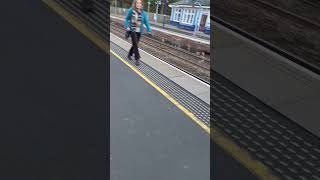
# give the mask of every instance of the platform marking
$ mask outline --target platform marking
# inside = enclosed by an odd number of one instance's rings
[[[244,166],[257,177],[262,180],[278,180],[279,178],[273,175],[269,168],[259,161],[254,159],[247,151],[241,148],[223,133],[219,130],[213,127],[209,127],[200,120],[192,113],[188,110],[162,89],[147,77],[135,67],[112,50],[110,50],[111,54],[112,54],[125,64],[159,92],[183,112],[193,121],[206,131],[210,136],[216,144],[217,144],[230,154],[234,158],[241,164]]]
[[[254,159],[247,151],[241,148],[231,139],[226,135],[216,128],[210,128],[206,125],[200,120],[192,113],[179,103],[167,93],[158,86],[137,69],[113,51],[111,49],[109,52],[110,46],[103,39],[101,36],[91,29],[76,17],[72,14],[68,12],[58,4],[52,0],[41,0],[46,4],[58,14],[61,16],[84,35],[91,41],[108,54],[110,54],[110,52],[125,64],[142,78],[159,92],[188,116],[192,120],[207,132],[216,144],[220,146],[241,164],[260,179],[263,180],[278,180],[279,178],[273,175],[269,168],[259,161]]]
[[[111,54],[112,54],[125,64],[132,70],[148,83],[150,85],[163,95],[165,97],[177,107],[189,117],[197,124],[201,127],[209,134],[210,134],[210,128],[206,125],[200,120],[192,113],[179,103],[172,97],[147,77],[135,67],[113,51],[114,50],[110,50]]]

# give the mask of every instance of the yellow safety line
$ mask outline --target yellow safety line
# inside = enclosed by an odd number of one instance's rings
[[[241,164],[244,166],[258,178],[262,180],[280,180],[278,179],[280,178],[273,174],[273,172],[266,166],[261,162],[252,157],[248,151],[239,147],[237,144],[235,144],[233,140],[219,130],[215,128],[215,129],[211,128],[211,137],[216,144],[217,144]]]
[[[94,43],[100,48],[108,54],[109,54],[109,50],[110,48],[109,44],[105,41],[103,39],[101,36],[92,30],[85,24],[72,14],[67,11],[53,0],[42,0],[46,5],[52,9],[58,14],[61,16],[69,23],[84,35],[90,40]]]
[[[231,139],[220,130],[212,127],[210,128],[200,120],[192,113],[179,103],[172,97],[153,82],[142,73],[136,68],[121,57],[112,50],[109,51],[110,46],[106,42],[102,40],[103,38],[84,24],[76,17],[62,8],[61,6],[52,0],[41,0],[61,16],[68,22],[77,29],[89,39],[108,54],[110,54],[110,52],[125,64],[136,73],[165,97],[177,107],[184,113],[193,121],[206,131],[210,136],[213,141],[225,150],[229,154],[244,166],[261,180],[278,180],[279,178],[274,175],[264,164],[259,161],[255,160],[247,151],[241,148]]]
[[[201,127],[208,133],[210,134],[210,128],[206,125],[200,120],[192,113],[179,103],[172,97],[158,86],[142,73],[135,67],[129,63],[120,56],[117,54],[112,50],[110,50],[110,52],[125,64],[132,70],[136,73],[149,84],[153,87],[165,97],[176,106],[189,117],[196,123]]]
[[[261,180],[278,180],[278,178],[262,163],[258,161],[251,157],[251,156],[246,150],[242,149],[237,145],[229,138],[219,130],[215,128],[210,128],[200,120],[192,113],[179,103],[172,97],[158,86],[142,73],[135,67],[112,50],[110,50],[111,54],[112,54],[125,64],[159,92],[176,106],[183,112],[192,120],[202,128],[210,135],[214,142],[220,146],[243,165],[251,172]]]

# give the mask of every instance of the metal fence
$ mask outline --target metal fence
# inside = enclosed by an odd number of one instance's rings
[[[154,22],[163,23],[163,19],[164,19],[164,23],[166,24],[170,24],[170,17],[171,16],[167,15],[158,14],[157,17],[155,13],[148,13],[148,18],[150,22]],[[111,8],[110,6],[110,12],[112,15],[125,16],[127,15],[128,9],[124,8],[120,8],[112,6]]]

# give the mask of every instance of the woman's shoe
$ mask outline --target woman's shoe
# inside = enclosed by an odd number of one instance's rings
[[[136,60],[135,63],[136,66],[139,66],[140,65],[140,61],[138,60]]]
[[[127,57],[131,62],[132,58],[131,57],[128,53]]]

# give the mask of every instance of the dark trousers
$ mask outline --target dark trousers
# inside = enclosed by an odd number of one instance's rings
[[[138,43],[140,39],[141,35],[141,33],[139,32],[130,32],[131,36],[132,44],[132,46],[129,52],[129,56],[133,56],[131,55],[135,54],[135,60],[139,60],[140,58],[139,50],[138,47]]]

